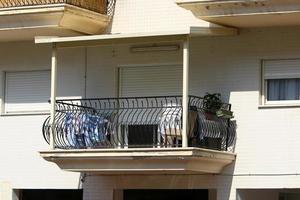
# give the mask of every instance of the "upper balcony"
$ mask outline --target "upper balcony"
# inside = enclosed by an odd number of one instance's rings
[[[96,99],[57,100],[56,107],[54,145],[57,150],[40,152],[42,156],[47,160],[55,163],[64,170],[80,172],[96,172],[102,174],[131,173],[220,173],[224,167],[235,160],[235,154],[232,153],[235,141],[235,125],[225,113],[230,113],[231,105],[225,103],[219,104],[225,115],[213,116],[207,116],[204,107],[206,102],[202,97],[189,96],[188,127],[187,135],[189,146],[183,149],[182,116],[183,112],[182,103],[182,96],[154,96],[152,97],[114,98]],[[50,116],[43,125],[43,134],[45,139],[49,144],[51,133],[51,121]]]
[[[184,8],[192,11],[194,15],[201,19],[214,23],[227,26],[244,28],[253,27],[287,26],[291,26],[300,25],[299,16],[300,18],[300,2],[297,0],[177,0],[178,5]]]
[[[114,11],[114,0],[37,0],[2,0],[0,3],[0,41],[29,40],[34,38],[34,36],[43,35],[52,36],[71,36],[85,34],[99,34],[104,32],[109,24],[112,15]]]

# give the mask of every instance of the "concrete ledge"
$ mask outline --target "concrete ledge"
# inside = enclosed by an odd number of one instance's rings
[[[177,0],[176,3],[180,6],[186,9],[191,11],[195,16],[203,20],[213,23],[225,26],[244,28],[254,27],[277,26],[291,26],[300,25],[299,15],[300,9],[300,5],[298,0],[289,0],[288,2],[285,0],[255,0],[251,1],[247,0]]]
[[[24,40],[33,39],[38,34],[58,36],[75,36],[85,34],[100,34],[104,32],[110,23],[110,17],[105,15],[67,4],[54,4],[56,5],[40,6],[27,6],[10,9],[0,9],[0,30],[1,40],[14,40],[11,36],[14,32],[18,33],[22,30],[27,29],[26,36],[21,33],[15,38],[15,40],[26,39]]]
[[[40,152],[40,154],[45,160],[56,163],[60,168],[67,171],[82,172],[93,172],[103,174],[124,174],[128,173],[133,174],[158,174],[187,173],[220,173],[224,167],[235,161],[236,154],[199,148],[144,148],[142,149],[102,149],[96,150],[92,149],[82,150],[66,150],[44,151]]]

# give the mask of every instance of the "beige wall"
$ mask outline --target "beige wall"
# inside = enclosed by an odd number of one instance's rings
[[[232,103],[232,108],[235,114],[235,120],[237,121],[238,133],[236,151],[238,155],[236,160],[235,173],[274,173],[278,174],[285,173],[295,173],[300,169],[299,152],[299,147],[298,142],[300,130],[300,107],[286,108],[259,108],[259,100],[261,59],[295,58],[299,58],[300,42],[298,36],[300,32],[299,28],[284,28],[280,29],[274,29],[242,30],[239,36],[219,38],[203,38],[196,40],[192,40],[191,63],[192,67],[191,72],[191,92],[202,95],[207,91],[216,92],[220,92],[224,95],[224,99]]]
[[[300,178],[296,175],[292,176],[283,174],[295,174],[300,168],[298,143],[300,126],[300,111],[300,107],[286,108],[260,108],[259,101],[261,59],[286,58],[299,58],[300,44],[298,37],[300,33],[300,28],[279,28],[272,29],[242,30],[239,36],[221,37],[204,37],[191,40],[191,69],[190,73],[191,93],[197,95],[202,95],[206,92],[221,92],[225,101],[232,103],[238,128],[236,151],[238,156],[235,164],[228,167],[223,173],[238,175],[233,177],[229,176],[155,176],[147,177],[133,176],[115,177],[111,178],[92,177],[90,182],[86,183],[86,193],[90,194],[91,190],[95,190],[100,194],[102,190],[97,186],[99,182],[103,183],[108,179],[110,183],[106,186],[119,189],[124,188],[213,188],[218,188],[217,199],[236,199],[236,188],[299,188]],[[128,48],[124,46],[114,51],[114,66],[126,64],[136,64],[149,63],[149,59],[158,62],[169,62],[173,60],[180,62],[182,53],[175,54],[175,59],[158,52],[158,55],[148,54],[145,61],[141,55],[136,56],[128,52]],[[276,174],[279,176],[255,176],[256,174]],[[98,199],[99,195],[91,196],[87,199]],[[95,62],[92,55],[89,62]],[[151,59],[156,55],[161,59]],[[95,188],[89,188],[92,184]],[[247,174],[255,175],[248,177]]]
[[[231,165],[224,171],[228,176],[132,176],[111,177],[87,176],[85,186],[85,200],[108,199],[113,199],[113,189],[134,188],[205,188],[218,189],[217,196],[218,200],[236,199],[236,189],[275,188],[300,188],[300,176],[230,176],[230,174],[258,174],[262,173],[287,174],[297,173],[300,168],[299,150],[300,108],[275,108],[271,109],[259,108],[260,66],[261,59],[270,58],[300,58],[300,44],[299,36],[300,28],[280,28],[272,29],[242,30],[239,36],[204,38],[191,39],[191,71],[190,75],[191,93],[197,95],[202,95],[206,92],[221,92],[226,100],[232,103],[238,127],[237,131],[238,135],[236,148],[237,158],[235,165]],[[79,183],[79,174],[63,172],[54,165],[42,160],[38,154],[38,150],[45,150],[49,148],[42,138],[41,127],[46,115],[0,116],[0,156],[1,160],[0,171],[0,184],[18,189],[27,188],[77,188]],[[86,93],[88,97],[102,97],[115,96],[117,91],[117,67],[130,65],[177,64],[182,62],[182,51],[132,54],[127,45],[113,45],[100,47],[59,50],[59,96],[74,97],[81,97]],[[0,46],[0,72],[12,70],[50,69],[50,48],[29,43],[7,43]],[[3,84],[0,87],[0,94],[3,93]],[[2,75],[0,83],[4,82]]]
[[[182,51],[161,52],[147,53],[131,53],[129,47],[131,45],[115,45],[108,47],[100,47],[88,48],[88,56],[87,61],[88,65],[87,72],[87,97],[109,97],[116,96],[118,92],[118,78],[117,76],[118,72],[118,68],[129,66],[167,65],[170,64],[182,64]]]
[[[79,174],[73,173],[67,173],[62,171],[55,165],[44,161],[39,155],[38,151],[49,148],[42,136],[42,124],[48,115],[28,115],[6,116],[4,115],[0,117],[0,168],[0,187],[4,184],[13,188],[77,188],[79,183]],[[9,71],[50,69],[50,57],[51,55],[50,48],[38,46],[31,43],[4,43],[0,45],[0,75],[1,73],[0,88],[1,100],[3,100],[4,86],[4,72]],[[69,96],[80,96],[83,92],[83,79],[79,77],[82,76],[81,58],[84,58],[80,49],[65,52],[60,56],[64,56],[64,68],[59,70],[59,74],[65,74],[63,79],[59,79],[60,85],[59,94]],[[77,57],[75,62],[73,56]]]
[[[192,26],[209,26],[211,23],[197,19],[191,12],[180,7],[175,3],[175,0],[139,0],[137,1],[129,0],[116,1],[115,14],[111,28],[111,32],[116,33],[129,33],[152,32],[160,31],[181,30],[185,30]]]
[[[1,162],[0,169],[0,180],[1,194],[11,196],[12,188],[17,189],[59,189],[78,188],[80,184],[80,178],[78,173],[68,173],[61,170],[55,165],[45,161],[39,156],[38,151],[48,149],[48,145],[44,140],[42,136],[42,125],[48,114],[44,115],[4,115],[0,116],[0,144],[1,148],[0,155]],[[87,96],[88,97],[109,97],[116,96],[117,80],[116,75],[118,66],[130,64],[150,64],[149,59],[154,60],[153,64],[169,63],[181,63],[181,52],[173,52],[165,54],[155,53],[151,55],[130,55],[128,46],[116,46],[110,47],[64,49],[58,51],[58,94],[59,98],[74,98]],[[0,101],[4,103],[4,73],[7,71],[18,71],[31,70],[50,69],[50,61],[51,51],[50,47],[41,45],[35,45],[31,42],[26,42],[22,43],[3,43],[0,47]],[[4,110],[4,104],[0,106]]]

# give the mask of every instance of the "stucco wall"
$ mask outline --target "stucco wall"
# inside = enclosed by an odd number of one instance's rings
[[[221,176],[150,176],[146,177],[136,176],[106,177],[88,176],[84,184],[86,200],[107,199],[113,199],[113,189],[136,188],[207,188],[218,189],[217,200],[236,199],[236,189],[275,188],[300,188],[300,177],[295,175],[284,176],[283,174],[296,174],[300,168],[299,150],[300,108],[259,108],[260,70],[260,59],[279,58],[299,58],[300,46],[299,34],[300,28],[279,28],[270,29],[242,30],[239,36],[192,38],[191,43],[191,70],[190,74],[191,94],[202,95],[206,92],[221,92],[226,100],[232,103],[238,128],[236,149],[237,157],[236,163],[228,167]],[[182,64],[182,51],[133,54],[129,50],[129,45],[116,45],[109,46],[61,50],[59,52],[58,94],[62,97],[79,97],[83,96],[92,97],[109,97],[117,95],[117,67],[130,65],[175,64]],[[0,181],[3,185],[18,189],[27,188],[77,188],[79,183],[79,174],[63,172],[54,165],[42,160],[39,156],[38,151],[48,149],[47,145],[42,138],[41,127],[46,115],[0,116],[0,142],[1,150]],[[50,69],[50,48],[30,43],[7,43],[0,46],[0,71],[17,70]],[[249,176],[245,174],[279,174],[275,176]],[[3,74],[1,78],[0,94],[3,93]]]
[[[210,23],[204,21],[197,18],[189,11],[185,9],[178,6],[175,2],[175,0],[141,0],[137,1],[127,0],[120,1],[116,1],[115,13],[111,27],[109,31],[113,33],[128,33],[151,32],[162,31],[181,30],[185,30],[192,26],[210,26]]]
[[[236,147],[237,159],[235,163],[227,168],[221,176],[164,176],[138,177],[132,176],[114,177],[109,181],[110,187],[119,189],[124,188],[150,188],[154,187],[165,188],[174,188],[178,187],[189,188],[218,188],[218,199],[236,199],[236,188],[299,188],[300,179],[296,174],[300,166],[298,152],[299,129],[300,107],[266,108],[261,108],[259,103],[261,59],[299,58],[300,43],[298,36],[300,32],[300,28],[275,28],[273,29],[241,30],[240,35],[227,37],[204,37],[191,40],[191,69],[190,73],[191,93],[197,95],[202,95],[206,92],[221,92],[225,101],[232,103],[237,125],[237,143]],[[135,57],[127,52],[128,48],[122,47],[115,52],[115,66],[126,64],[142,64],[146,62],[139,56]],[[86,184],[87,195],[90,190],[89,185],[96,187],[95,183],[102,182],[100,177],[92,177],[90,182]],[[178,53],[176,60],[180,62],[182,53]],[[169,58],[166,57],[159,62],[169,62]],[[97,191],[102,192],[98,187]],[[234,174],[233,178],[230,174]]]
[[[79,181],[79,175],[75,173],[68,173],[61,171],[56,165],[44,161],[39,155],[38,151],[49,149],[42,136],[42,124],[48,115],[20,115],[10,116],[2,115],[0,118],[0,145],[1,149],[0,154],[0,184],[10,185],[10,187],[19,189],[28,188],[77,188]],[[31,43],[6,43],[0,45],[0,64],[1,84],[0,88],[1,100],[4,104],[4,71],[18,71],[31,70],[50,69],[50,63],[51,53],[50,48],[38,46]],[[61,52],[59,58],[64,57],[64,61],[59,61],[60,64],[65,66],[59,70],[59,74],[64,74],[64,78],[59,79],[60,88],[58,92],[60,96],[82,96],[84,76],[83,72],[84,70],[81,63],[84,57],[81,49]],[[75,55],[76,60],[72,59]]]

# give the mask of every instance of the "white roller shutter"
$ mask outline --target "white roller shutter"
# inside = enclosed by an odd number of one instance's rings
[[[290,60],[268,60],[264,61],[264,79],[277,79],[296,78],[300,78],[300,60],[298,59],[292,59]]]
[[[124,97],[152,96],[182,95],[182,66],[178,65],[169,65],[167,66],[150,66],[128,67],[124,67],[120,68],[120,95]]]
[[[27,112],[31,113],[45,111],[49,111],[49,105],[48,101],[50,97],[50,71],[38,71],[16,72],[6,72],[6,81],[5,104],[5,113],[22,113]]]

